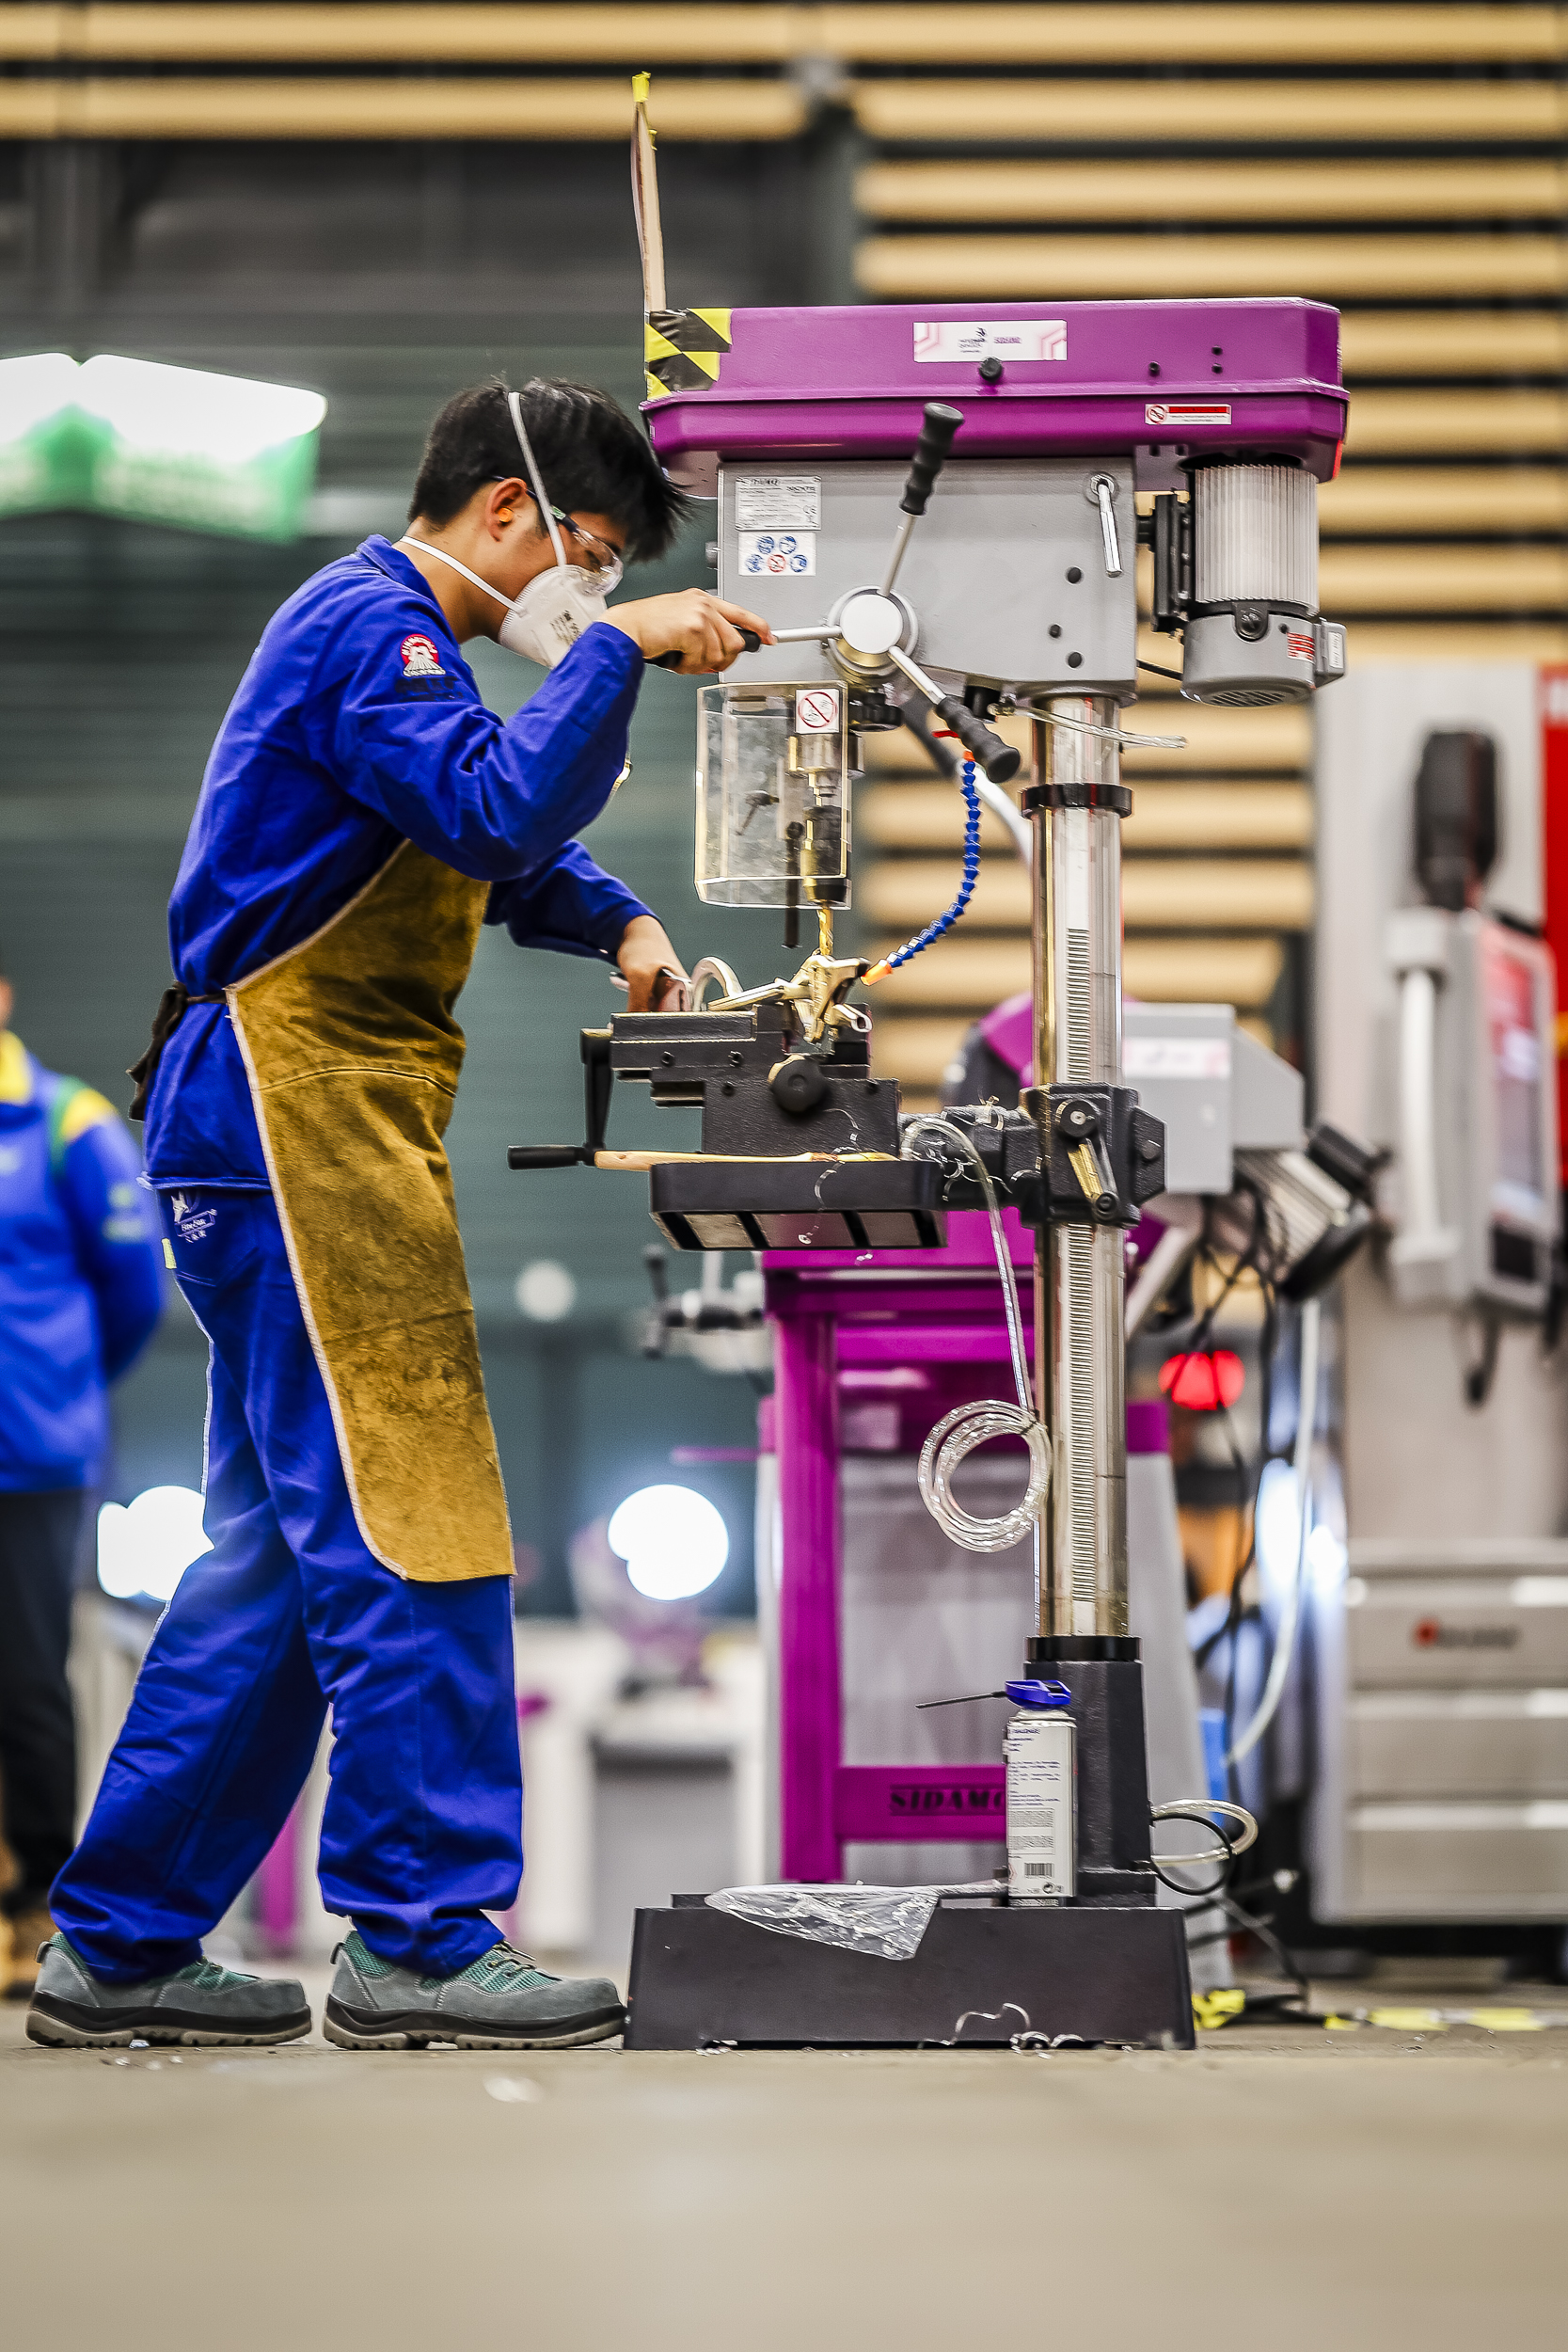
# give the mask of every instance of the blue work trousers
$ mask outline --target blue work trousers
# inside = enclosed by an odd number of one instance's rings
[[[371,1555],[356,1523],[325,1390],[312,1351],[271,1194],[212,1189],[160,1200],[180,1286],[211,1342],[205,1525],[214,1549],[188,1567],[155,1634],[81,1842],[52,1890],[53,1915],[91,1968],[112,1981],[131,1981],[187,1964],[269,1851],[306,1780],[328,1708],[335,1734],[318,1868],[325,1908],[354,1920],[373,1953],[436,1976],[460,1971],[498,1940],[486,1913],[510,1907],[521,1878],[521,1776],[515,1698],[510,1581],[502,1576],[437,1584],[405,1581]]]

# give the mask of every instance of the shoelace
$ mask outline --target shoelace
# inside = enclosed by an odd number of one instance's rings
[[[186,1982],[202,1991],[220,1991],[230,1985],[250,1984],[260,1981],[255,1977],[230,1970],[221,1963],[204,1957],[175,1973],[177,1980]]]
[[[558,1980],[538,1967],[531,1956],[503,1941],[495,1946],[462,1974],[469,1980],[483,1983],[487,1990],[525,1990],[519,1979],[531,1979],[537,1982],[553,1982]]]

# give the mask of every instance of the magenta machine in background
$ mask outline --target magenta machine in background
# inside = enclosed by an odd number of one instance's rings
[[[1191,2003],[1180,1915],[1156,1908],[1139,1647],[1128,1631],[1124,1299],[1125,1238],[1163,1183],[1164,1131],[1122,1081],[1119,827],[1132,803],[1119,773],[1122,707],[1138,694],[1136,548],[1152,549],[1153,609],[1189,698],[1243,706],[1303,698],[1344,669],[1343,631],[1318,615],[1316,487],[1334,473],[1346,424],[1335,311],[1305,301],[1232,301],[734,311],[716,376],[647,405],[653,443],[673,478],[718,501],[719,591],[765,615],[775,637],[700,695],[696,882],[705,901],[782,913],[786,946],[815,914],[817,941],[791,977],[748,988],[722,963],[700,964],[682,1011],[621,1017],[583,1037],[589,1131],[581,1147],[514,1152],[515,1166],[627,1165],[605,1141],[613,1078],[647,1081],[657,1101],[702,1106],[701,1152],[649,1166],[652,1215],[679,1248],[774,1250],[768,1293],[778,1329],[780,1885],[638,1915],[628,2042],[635,2046],[1009,2041],[1020,2029],[1090,2042],[1191,2045]],[[844,1847],[890,1841],[935,1768],[858,1766],[842,1756],[839,1372],[855,1361],[946,1378],[953,1400],[924,1440],[921,1491],[949,1538],[982,1556],[1033,1538],[1034,1578],[1017,1616],[1025,1647],[989,1670],[1013,1705],[991,1766],[968,1775],[982,1844],[1006,1835],[1007,1877],[904,1891],[900,1945],[873,1894],[834,1893]],[[959,916],[972,882],[981,805],[1021,765],[993,723],[1018,711],[1030,719],[1031,765],[1021,805],[1034,832],[1035,1073],[1018,1111],[978,1105],[911,1119],[871,1068],[869,1010],[878,980]],[[966,886],[914,942],[873,968],[834,952],[833,914],[850,903],[852,789],[868,733],[908,726],[966,801]],[[1011,1437],[1005,1495],[989,1518],[952,1476],[974,1445]],[[982,1211],[960,1250],[947,1248],[951,1210]],[[956,1368],[990,1359],[985,1396]]]

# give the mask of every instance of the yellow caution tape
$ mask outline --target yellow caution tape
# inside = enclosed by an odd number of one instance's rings
[[[1202,2030],[1218,2030],[1244,2011],[1246,1994],[1242,1987],[1217,1989],[1207,1993],[1195,1993],[1192,1996],[1195,2024]]]
[[[1448,2025],[1440,2011],[1427,2008],[1381,2008],[1368,2011],[1368,2022],[1376,2026],[1399,2030],[1447,2031]]]
[[[1497,2032],[1544,2030],[1544,2021],[1532,2011],[1515,2008],[1472,2009],[1467,2014],[1467,2023]]]
[[[723,357],[731,348],[731,309],[727,307],[656,311],[644,323],[644,353],[648,398],[657,399],[672,393],[706,389],[718,381]]]
[[[1323,2021],[1326,2030],[1348,2031],[1359,2030],[1361,2020],[1331,2013],[1325,2016]]]

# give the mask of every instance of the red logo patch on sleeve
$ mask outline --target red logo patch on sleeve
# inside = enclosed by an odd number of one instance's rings
[[[433,641],[423,634],[413,634],[402,642],[403,675],[406,677],[445,675]]]

